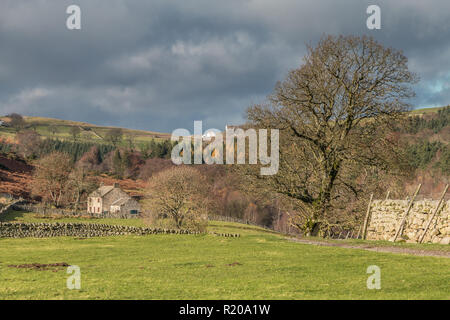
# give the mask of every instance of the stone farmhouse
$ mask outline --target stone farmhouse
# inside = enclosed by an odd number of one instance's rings
[[[116,216],[118,217],[138,214],[140,210],[140,206],[138,202],[121,189],[116,182],[113,186],[101,186],[96,190],[91,193],[88,197],[87,212],[91,214],[102,215]]]

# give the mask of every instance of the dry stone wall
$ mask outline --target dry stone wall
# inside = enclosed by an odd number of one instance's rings
[[[407,209],[409,202],[406,200],[374,200],[371,206],[371,216],[367,231],[367,239],[374,240],[392,240],[401,221]],[[408,242],[417,242],[423,233],[426,225],[436,208],[439,201],[431,200],[423,200],[414,202],[403,229],[402,238]],[[450,240],[450,200],[441,204],[440,210],[431,223],[424,239],[423,242],[434,243],[449,244]]]
[[[203,234],[205,233],[188,230],[182,230],[155,228],[148,228],[129,226],[89,223],[2,223],[0,222],[0,238],[24,238],[28,237],[41,238],[64,236],[77,237],[81,238],[106,236],[127,235],[171,234]],[[211,234],[224,237],[240,237],[240,234],[220,233],[212,232]]]
[[[130,226],[113,225],[92,223],[0,223],[0,238],[23,238],[28,237],[43,238],[61,236],[84,237],[112,236],[119,235],[137,235],[160,234],[198,234],[198,232],[183,230],[175,230],[155,228],[146,228]]]

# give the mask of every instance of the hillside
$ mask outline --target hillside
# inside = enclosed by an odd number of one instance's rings
[[[33,167],[27,164],[26,162],[19,159],[10,159],[0,155],[0,193],[12,194],[17,197],[29,198],[30,194],[30,188],[31,176]]]
[[[433,114],[438,113],[438,111],[446,107],[430,107],[428,108],[421,108],[415,109],[411,111],[411,114],[416,115]]]
[[[84,142],[107,143],[104,138],[108,131],[118,127],[106,126],[101,126],[89,123],[43,117],[24,116],[25,123],[25,128],[34,130],[43,137],[67,140],[73,140],[71,129],[76,126],[80,129],[80,133],[76,140]],[[122,130],[125,141],[129,136],[138,144],[142,142],[147,142],[153,140],[161,140],[170,139],[170,134],[150,131],[138,130],[123,128],[119,128]],[[411,115],[417,116],[432,115],[445,107],[435,107],[433,108],[422,108],[411,111]],[[6,139],[11,141],[15,136],[16,130],[10,127],[4,126],[0,126],[0,138]],[[11,120],[4,115],[0,120],[8,124]]]
[[[34,130],[43,137],[70,140],[74,140],[71,131],[72,127],[77,127],[80,129],[80,133],[76,140],[85,142],[106,143],[104,138],[108,131],[118,127],[101,126],[89,123],[40,117],[34,117],[24,116],[25,124],[25,128]],[[170,139],[170,134],[149,131],[121,128],[123,133],[124,139],[132,138],[135,143],[147,142],[153,139],[158,140]],[[12,139],[15,135],[15,129],[10,127],[0,126],[0,137]],[[7,117],[0,117],[1,120],[8,124],[11,120]]]
[[[71,132],[71,128],[76,127],[80,128],[80,135],[77,139],[84,142],[106,143],[104,139],[107,131],[118,127],[106,126],[102,126],[89,123],[43,117],[23,116],[26,123],[25,128],[33,129],[43,137],[73,140]],[[152,139],[159,140],[170,139],[170,134],[150,131],[138,130],[121,128],[125,139],[130,136],[137,142],[147,142]],[[411,115],[417,116],[432,115],[446,107],[434,107],[432,108],[422,108],[411,111]],[[13,128],[5,126],[0,126],[0,138],[9,139],[14,138],[16,132]],[[11,120],[4,115],[0,120],[8,124]]]
[[[418,184],[422,182],[422,186],[421,194],[426,197],[437,198],[445,185],[450,182],[450,106],[442,108],[436,108],[417,110],[413,113],[406,125],[398,129],[400,137],[406,147],[406,154],[409,164],[414,171],[410,175],[409,180],[406,186],[407,192],[411,193]]]

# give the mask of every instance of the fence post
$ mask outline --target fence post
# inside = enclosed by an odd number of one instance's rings
[[[420,190],[421,186],[421,184],[419,184],[412,198],[404,215],[393,239],[393,242],[395,242],[399,235],[402,233],[404,224],[405,224],[407,217],[413,205],[415,199]]]
[[[373,192],[370,197],[368,206],[365,219],[364,222],[362,230],[362,239],[365,240],[366,238],[367,229],[369,222],[371,207],[372,202],[373,198]]]
[[[390,192],[390,190],[388,190],[385,200],[389,200]]]
[[[359,238],[362,228],[362,224],[361,224],[358,230],[357,234],[356,239],[360,239]]]
[[[439,209],[447,191],[449,187],[449,185],[447,184],[443,192],[436,208],[431,217],[427,223],[423,233],[419,239],[419,243],[422,243],[423,240],[432,221],[439,211]]]

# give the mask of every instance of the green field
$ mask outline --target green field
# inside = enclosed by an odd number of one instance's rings
[[[73,137],[71,133],[71,128],[75,126],[81,129],[80,135],[77,137],[77,141],[99,143],[106,143],[104,138],[109,130],[115,127],[102,126],[81,122],[40,117],[24,117],[26,123],[25,127],[34,130],[45,138],[57,138],[63,140],[73,140]],[[127,129],[123,128],[123,140],[127,139],[131,135],[135,143],[150,142],[153,138],[156,142],[170,138],[170,134],[148,131]],[[0,127],[0,137],[11,138],[15,136],[16,132],[12,127]],[[0,120],[8,121],[8,118],[4,117],[0,117]],[[52,126],[56,128],[56,132],[52,133]]]
[[[278,234],[254,227],[232,223],[211,222],[209,232],[241,233],[241,238],[228,238],[212,235],[171,235],[125,236],[81,239],[65,237],[41,239],[0,239],[0,299],[449,299],[450,259],[441,257],[424,257],[399,254],[370,252],[362,250],[318,246],[295,243]],[[49,264],[60,262],[79,266],[81,270],[81,290],[69,290],[66,286],[66,268],[55,268],[50,270],[19,269],[8,266],[35,263]],[[366,286],[367,277],[366,270],[369,265],[378,265],[381,270],[381,290],[369,290]],[[3,219],[19,221],[49,221],[34,218],[32,214],[13,213]],[[116,220],[112,219],[100,222],[142,225],[140,220]]]
[[[425,114],[436,113],[440,110],[446,107],[429,107],[427,108],[421,108],[412,110],[411,113],[414,115],[421,114]]]

